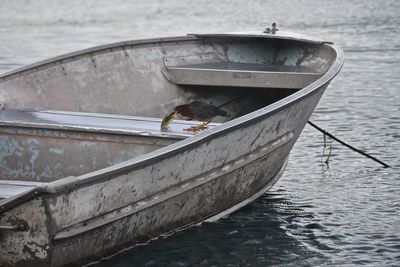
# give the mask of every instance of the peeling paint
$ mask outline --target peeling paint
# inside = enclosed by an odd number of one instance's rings
[[[64,150],[60,148],[52,147],[48,149],[50,150],[49,151],[56,154],[64,154]]]

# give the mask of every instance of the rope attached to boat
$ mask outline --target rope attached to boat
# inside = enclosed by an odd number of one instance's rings
[[[308,124],[324,134],[324,139],[326,135],[327,136],[345,146],[360,154],[364,155],[364,156],[373,160],[377,162],[386,168],[391,166],[370,155],[365,152],[358,149],[348,144],[336,137],[330,133],[319,127],[310,121],[308,121]]]
[[[319,127],[315,124],[310,121],[307,121],[309,125],[310,125],[316,129],[324,134],[324,150],[325,152],[326,142],[326,136],[327,136],[341,144],[364,156],[371,159],[380,164],[385,168],[387,168],[391,166],[387,164],[372,156],[365,152],[350,145],[336,137],[332,134]],[[229,104],[243,97],[245,95],[241,95],[233,99],[218,106],[220,108]],[[328,157],[325,162],[327,164],[331,155],[331,146],[330,148]]]

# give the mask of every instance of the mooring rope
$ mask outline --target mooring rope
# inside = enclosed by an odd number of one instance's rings
[[[310,121],[307,123],[316,129],[321,132],[325,135],[336,141],[345,146],[365,156],[366,157],[371,159],[377,162],[386,168],[389,167],[391,167],[387,164],[370,155],[365,152],[358,149],[348,144],[336,137],[330,133],[319,127]]]
[[[326,141],[325,136],[327,136],[341,144],[347,147],[360,154],[364,155],[364,156],[373,160],[380,164],[386,168],[390,167],[391,166],[370,155],[365,152],[350,145],[336,137],[332,134],[319,127],[310,121],[307,121],[309,125],[310,125],[316,129],[324,134],[324,146],[326,146]],[[218,108],[220,108],[229,104],[243,97],[245,95],[241,95],[228,101],[218,106]],[[326,163],[327,163],[331,155],[331,147],[329,153],[327,160],[326,158]]]

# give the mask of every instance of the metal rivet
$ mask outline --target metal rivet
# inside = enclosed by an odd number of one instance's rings
[[[24,223],[19,223],[18,226],[18,230],[20,231],[22,231],[26,230],[27,227],[26,226]]]

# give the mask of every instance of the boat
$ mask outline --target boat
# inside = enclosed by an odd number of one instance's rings
[[[124,248],[145,242],[206,221],[214,221],[235,211],[264,194],[280,178],[286,167],[290,151],[330,82],[340,70],[344,60],[342,50],[331,42],[284,31],[268,32],[214,33],[191,34],[184,36],[129,41],[100,46],[49,59],[0,75],[0,266],[79,266],[113,254]],[[185,131],[201,122],[196,120],[174,119],[165,130],[160,127],[161,119],[177,106],[197,101],[217,106],[227,112],[227,117],[217,117],[201,131]]]

